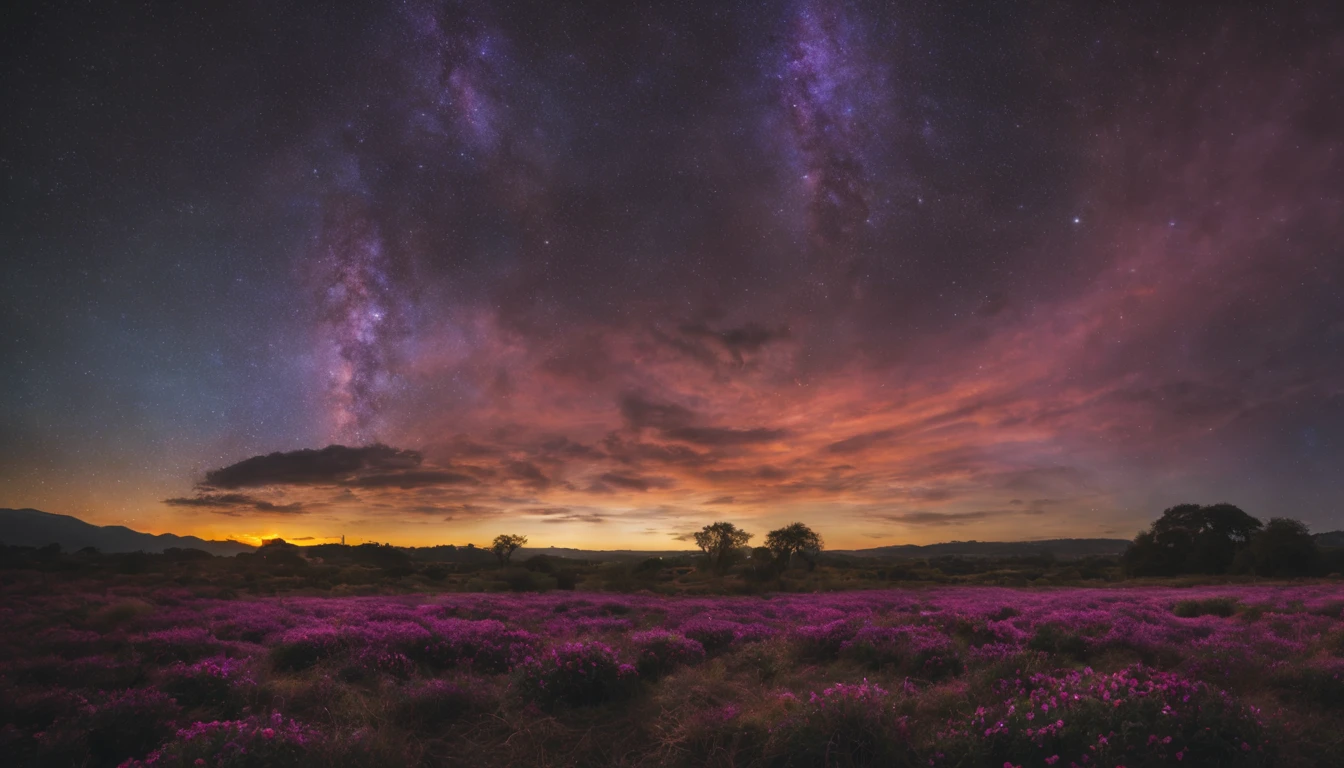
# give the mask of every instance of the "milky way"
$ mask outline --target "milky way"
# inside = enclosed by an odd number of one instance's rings
[[[1287,514],[1322,529],[1344,527],[1344,104],[1344,25],[1334,4],[1136,3],[1113,8],[1054,1],[958,6],[800,0],[789,3],[620,4],[423,2],[353,9],[229,7],[152,16],[143,11],[35,9],[4,33],[6,204],[0,214],[0,318],[0,502],[158,530],[221,536],[350,536],[397,542],[481,541],[507,529],[546,543],[654,548],[683,545],[689,530],[725,518],[758,532],[798,519],[813,523],[833,546],[975,538],[1130,535],[1166,505],[1230,501],[1263,518]]]
[[[782,105],[788,113],[802,163],[802,184],[807,193],[810,235],[822,245],[833,246],[849,243],[869,220],[872,186],[862,156],[879,138],[882,106],[887,97],[879,65],[866,60],[865,42],[850,22],[841,3],[816,2],[801,5],[796,12],[780,77],[783,82]]]
[[[332,441],[360,444],[376,441],[382,407],[395,388],[395,345],[404,331],[403,309],[404,299],[389,268],[389,260],[379,229],[357,202],[329,201],[322,228],[313,252],[306,257],[314,268],[318,292],[319,320],[325,356],[330,358],[326,365],[332,418]]]

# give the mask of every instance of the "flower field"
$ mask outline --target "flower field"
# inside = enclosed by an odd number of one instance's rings
[[[957,588],[752,597],[680,598],[579,593],[217,599],[174,590],[6,596],[0,610],[0,750],[5,766],[684,765],[752,766],[1243,766],[1344,765],[1344,588],[1318,586],[1021,590]]]

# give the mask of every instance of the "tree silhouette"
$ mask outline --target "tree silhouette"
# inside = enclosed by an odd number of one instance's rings
[[[507,534],[501,534],[494,539],[490,551],[499,559],[500,567],[506,567],[514,551],[526,544],[528,540],[526,536]]]
[[[700,531],[694,534],[694,542],[706,555],[712,564],[720,571],[724,570],[732,554],[745,545],[754,535],[737,528],[734,524],[727,522],[717,522],[706,526]]]
[[[1262,529],[1262,523],[1234,505],[1222,503],[1212,505],[1182,504],[1168,508],[1147,530],[1137,536],[1124,558],[1126,568],[1132,575],[1175,575],[1183,573],[1219,574],[1228,572],[1251,540]]]
[[[815,556],[825,547],[822,538],[806,525],[800,522],[796,522],[782,528],[772,531],[767,535],[765,544],[784,566],[788,566],[794,556],[801,556],[808,564],[809,571],[815,567]]]
[[[1250,551],[1256,573],[1265,576],[1309,576],[1315,572],[1319,559],[1319,550],[1306,525],[1297,520],[1285,518],[1272,518],[1264,528],[1251,542]]]

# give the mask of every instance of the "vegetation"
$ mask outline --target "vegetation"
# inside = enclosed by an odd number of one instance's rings
[[[3,592],[6,619],[0,629],[0,751],[7,766],[419,766],[597,765],[660,766],[1106,766],[1220,765],[1244,768],[1344,765],[1335,745],[1344,722],[1344,593],[1338,585],[1018,590],[973,587],[860,591],[819,595],[680,597],[587,593],[238,598],[167,583],[141,587],[115,578],[96,590],[60,588],[39,595],[10,583]]]
[[[494,539],[490,550],[498,559],[501,568],[507,567],[514,552],[527,543],[527,536],[507,534],[501,534]]]
[[[693,537],[696,544],[704,553],[715,569],[723,573],[732,562],[733,558],[747,543],[753,535],[738,528],[731,522],[717,522],[706,526]]]
[[[795,557],[800,557],[806,561],[809,569],[814,568],[816,563],[816,557],[823,549],[823,539],[806,525],[800,522],[796,522],[771,532],[767,536],[765,546],[775,557],[778,562],[785,566],[789,565]]]
[[[1155,576],[1249,574],[1273,577],[1319,575],[1324,563],[1317,544],[1304,524],[1287,518],[1273,518],[1267,526],[1232,504],[1209,505],[1183,504],[1169,508],[1145,531],[1140,533],[1124,556],[1125,572],[1132,576]]]
[[[725,521],[706,527],[696,539],[703,553],[600,561],[541,554],[512,562],[526,538],[502,534],[490,547],[294,546],[279,539],[232,558],[179,548],[152,555],[0,546],[0,750],[9,765],[149,766],[598,765],[887,766],[1120,765],[1344,766],[1333,745],[1344,722],[1344,588],[1336,580],[1293,586],[1253,586],[1258,578],[1317,576],[1344,571],[1344,550],[1321,546],[1299,522],[1277,518],[1263,524],[1230,505],[1169,509],[1122,557],[1058,557],[1044,550],[1030,556],[874,558],[825,551],[820,536],[800,522],[773,531],[745,557],[750,534]]]

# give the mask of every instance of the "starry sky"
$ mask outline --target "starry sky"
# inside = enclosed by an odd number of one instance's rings
[[[19,3],[1,32],[0,506],[30,507],[143,530],[219,537],[478,544],[501,532],[527,534],[535,545],[678,550],[702,524],[728,519],[757,534],[801,519],[837,549],[941,541],[1132,535],[1170,504],[1232,502],[1260,517],[1294,516],[1320,531],[1344,527],[1344,23],[1338,3],[1006,2],[397,2]]]

